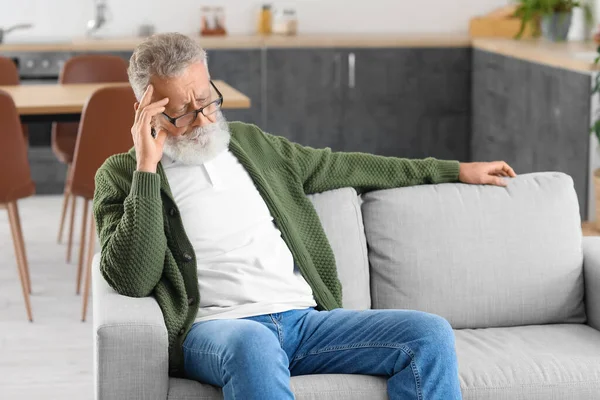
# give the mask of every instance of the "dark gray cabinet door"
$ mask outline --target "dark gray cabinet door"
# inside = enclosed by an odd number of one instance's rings
[[[511,164],[517,173],[524,173],[548,171],[560,171],[572,176],[579,200],[582,219],[587,217],[587,193],[589,146],[590,106],[590,89],[591,79],[589,75],[537,64],[475,49],[473,61],[473,126],[472,153],[475,160],[482,161],[503,160]]]
[[[343,95],[343,114],[341,148],[347,151],[360,151],[389,156],[420,158],[431,156],[443,159],[457,159],[465,162],[469,159],[470,121],[471,50],[467,48],[358,48],[344,50],[342,58],[344,66],[342,79]]]
[[[341,116],[341,97],[339,85],[340,64],[334,49],[299,48],[291,49],[274,49],[268,48],[266,58],[266,124],[264,129],[273,134],[283,136],[298,143],[318,148],[330,147],[334,150],[340,150],[339,139]]]
[[[510,164],[516,171],[533,171],[531,152],[533,135],[529,133],[530,117],[530,89],[529,84],[531,80],[532,68],[530,63],[493,54],[489,57],[476,49],[473,62],[472,113],[473,132],[472,141],[472,153],[474,161],[484,161],[503,160]]]
[[[248,109],[224,109],[223,113],[229,121],[240,121],[257,124],[259,126],[264,124],[262,117],[262,95],[261,52],[264,50],[258,49],[215,49],[207,51],[208,55],[208,65],[212,80],[222,80],[231,86],[249,97],[251,101],[251,107]],[[224,104],[227,105],[227,98],[224,98]]]

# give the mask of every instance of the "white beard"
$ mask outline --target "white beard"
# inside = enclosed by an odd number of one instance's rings
[[[168,136],[164,144],[163,150],[164,154],[173,160],[188,165],[200,165],[213,159],[223,151],[227,149],[230,141],[230,134],[227,122],[221,111],[218,111],[215,122],[208,125],[196,127],[186,135],[177,137],[172,136]]]

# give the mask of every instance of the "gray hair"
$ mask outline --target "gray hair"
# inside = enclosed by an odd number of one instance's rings
[[[181,73],[189,66],[197,62],[203,62],[207,67],[207,58],[205,50],[194,39],[179,33],[164,33],[152,35],[148,38],[138,45],[130,59],[128,70],[128,74],[130,83],[138,100],[140,100],[153,75],[162,78],[178,76]]]

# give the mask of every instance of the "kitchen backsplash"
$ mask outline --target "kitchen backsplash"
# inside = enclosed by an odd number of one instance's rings
[[[466,33],[469,19],[473,16],[485,13],[496,7],[507,4],[510,0],[371,0],[367,1],[347,0],[307,0],[285,1],[276,0],[266,2],[276,7],[291,7],[297,11],[299,33],[343,33],[354,32],[377,33]],[[197,0],[107,0],[112,15],[101,35],[107,37],[119,37],[136,35],[141,25],[152,24],[158,32],[177,31],[189,34],[197,33],[200,28],[200,7],[218,5],[224,7],[226,27],[230,34],[251,34],[255,32],[257,15],[262,2],[245,0],[207,1]],[[52,41],[79,38],[85,35],[87,21],[94,17],[94,0],[0,0],[0,28],[19,23],[34,23],[34,29],[12,32],[5,37],[5,43]]]

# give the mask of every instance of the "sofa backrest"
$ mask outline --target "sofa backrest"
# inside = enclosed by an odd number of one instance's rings
[[[477,185],[453,184],[427,185],[371,192],[363,196],[362,212],[369,251],[372,308],[414,309],[434,313],[446,318],[454,328],[478,328],[553,323],[577,323],[585,321],[583,298],[584,292],[582,273],[582,236],[578,203],[572,180],[568,175],[553,172],[521,175],[510,180],[507,188]]]
[[[344,188],[308,196],[315,208],[331,246],[336,260],[338,275],[342,285],[344,308],[355,309],[367,309],[371,308],[369,270],[365,235],[359,201],[356,191],[351,188]]]

